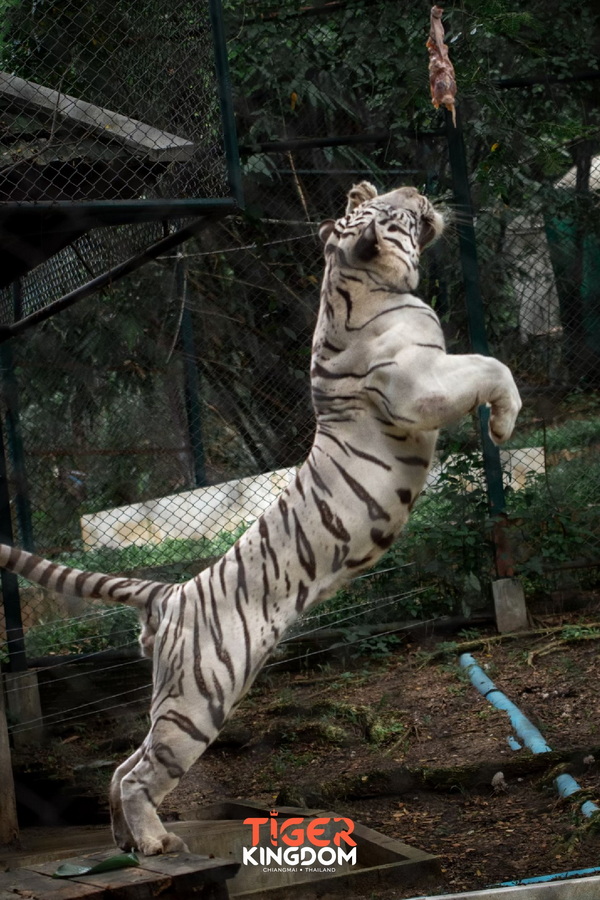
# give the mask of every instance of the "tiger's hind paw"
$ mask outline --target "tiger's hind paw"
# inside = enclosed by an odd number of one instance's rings
[[[136,843],[123,814],[121,805],[115,806],[111,810],[112,828],[113,838],[116,845],[125,852],[129,852],[136,849]]]
[[[174,852],[189,852],[188,847],[182,839],[173,833],[167,833],[157,838],[153,838],[141,839],[138,844],[138,848],[139,852],[146,856],[150,856]]]

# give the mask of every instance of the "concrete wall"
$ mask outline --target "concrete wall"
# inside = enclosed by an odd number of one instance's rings
[[[133,545],[159,544],[168,539],[215,539],[221,531],[234,531],[241,523],[248,523],[259,517],[279,495],[295,475],[296,470],[292,467],[181,493],[83,516],[80,521],[85,549],[89,550],[101,547],[121,548]]]

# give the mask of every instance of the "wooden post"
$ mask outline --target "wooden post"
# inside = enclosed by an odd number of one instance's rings
[[[514,562],[509,530],[510,522],[506,515],[500,515],[493,526],[493,537],[495,552],[496,572],[499,577],[492,585],[492,590],[497,628],[500,633],[523,630],[530,627],[529,618],[522,586],[518,579],[514,577]]]
[[[13,730],[13,743],[15,747],[22,747],[30,744],[41,743],[44,737],[44,731],[37,675],[37,671],[26,671],[24,672],[7,672],[5,676],[7,707],[15,726]]]
[[[4,698],[4,685],[0,675],[0,790],[1,794],[0,807],[0,846],[18,846],[19,833],[9,740]]]

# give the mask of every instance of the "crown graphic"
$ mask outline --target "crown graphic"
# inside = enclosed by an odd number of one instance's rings
[[[270,816],[275,817],[279,815],[278,810],[272,809],[270,811]]]

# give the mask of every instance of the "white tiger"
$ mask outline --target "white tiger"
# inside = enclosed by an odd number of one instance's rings
[[[141,747],[116,770],[111,783],[110,798],[114,839],[119,846],[149,855],[185,848],[180,838],[165,830],[156,811],[160,803],[218,734],[231,710],[245,694],[283,633],[300,614],[330,595],[345,581],[371,566],[398,536],[423,485],[432,459],[438,428],[456,421],[481,404],[490,404],[490,434],[497,443],[509,438],[521,403],[509,369],[494,359],[476,355],[446,355],[441,327],[433,309],[415,295],[420,251],[443,232],[444,219],[416,189],[404,187],[378,197],[373,186],[364,181],[350,190],[345,217],[321,225],[326,263],[312,353],[311,378],[317,433],[309,457],[288,487],[218,563],[183,585],[169,585],[74,570],[0,544],[0,564],[56,591],[132,604],[140,609],[143,651],[153,656],[154,683],[150,730]]]

